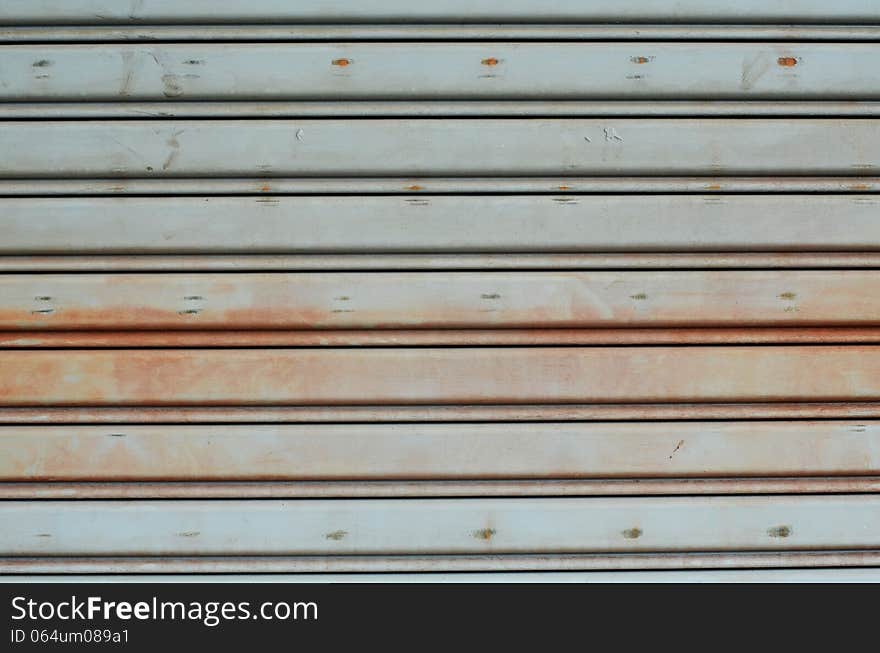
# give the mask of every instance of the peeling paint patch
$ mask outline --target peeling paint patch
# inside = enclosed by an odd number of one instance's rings
[[[343,540],[348,534],[348,532],[344,530],[336,530],[325,535],[325,539],[337,541]]]
[[[787,525],[782,525],[780,526],[772,527],[767,530],[767,534],[773,538],[786,538],[790,536],[792,532],[792,528]]]
[[[621,534],[624,538],[629,539],[637,539],[641,537],[643,533],[642,529],[636,527],[624,530]]]

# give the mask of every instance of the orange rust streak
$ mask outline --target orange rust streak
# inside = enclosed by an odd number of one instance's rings
[[[501,61],[496,58],[492,57],[481,60],[481,63],[486,66],[495,66],[499,64],[500,62]]]
[[[347,67],[352,63],[350,59],[344,58],[340,58],[332,60],[332,65],[340,67]]]
[[[0,405],[14,407],[48,405],[65,406],[308,405],[604,403],[831,401],[880,400],[880,347],[861,345],[831,346],[788,346],[644,347],[592,347],[361,349],[250,349],[5,351],[0,354]]]
[[[780,57],[777,61],[778,65],[784,67],[792,67],[797,66],[798,62],[797,58],[793,57]]]
[[[642,56],[635,56],[630,58],[633,63],[640,64],[645,64],[649,62],[649,58]]]

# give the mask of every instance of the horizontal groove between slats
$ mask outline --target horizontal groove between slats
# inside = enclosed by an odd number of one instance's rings
[[[735,99],[880,100],[880,81],[871,73],[880,45],[860,43],[663,43],[486,42],[482,43],[350,43],[338,44],[307,43],[89,44],[4,45],[4,84],[0,86],[0,100],[23,101],[239,100],[476,100],[480,99],[599,100],[730,100]]]
[[[675,176],[649,177],[634,175],[623,177],[585,177],[576,175],[552,177],[397,177],[297,178],[265,175],[257,179],[239,178],[177,178],[155,179],[136,178],[114,179],[0,179],[0,197],[32,196],[36,197],[69,196],[187,195],[194,196],[216,195],[327,194],[343,195],[358,194],[392,194],[417,195],[423,193],[461,194],[466,193],[527,193],[534,194],[591,193],[864,193],[880,191],[880,177],[867,175],[856,178],[804,176],[710,176],[688,177]]]
[[[0,426],[0,481],[264,481],[586,479],[717,477],[855,476],[880,474],[880,422],[866,420],[837,422],[584,423],[502,424],[182,426]],[[804,479],[799,491],[806,492],[823,483]]]
[[[527,329],[486,329],[350,330],[292,331],[288,330],[158,331],[60,331],[0,332],[0,349],[24,349],[47,348],[70,349],[99,348],[167,348],[280,347],[507,346],[694,344],[716,345],[721,344],[880,344],[880,328],[800,327],[796,328],[694,328]]]
[[[655,554],[483,555],[463,556],[355,556],[187,557],[151,557],[48,558],[32,557],[0,558],[0,574],[115,573],[149,574],[154,573],[260,573],[443,572],[508,571],[649,570],[702,569],[849,568],[880,567],[880,551],[787,552],[766,552]]]
[[[751,175],[832,175],[850,177],[855,185],[860,175],[871,175],[880,165],[880,123],[873,119],[719,119],[462,119],[454,121],[418,119],[207,121],[83,121],[5,122],[0,135],[0,148],[10,154],[0,161],[0,177],[6,178],[207,177],[346,177],[553,176]]]
[[[306,407],[302,406],[230,407],[193,406],[165,407],[124,406],[120,407],[60,407],[18,408],[0,407],[0,424],[208,424],[317,423],[436,422],[563,421],[709,420],[798,419],[868,419],[880,417],[880,402],[819,402],[713,403],[534,405],[482,405],[360,406]]]
[[[0,499],[34,500],[49,499],[79,500],[87,499],[218,499],[321,498],[470,497],[583,496],[611,496],[738,495],[880,493],[880,476],[859,477],[698,478],[678,479],[658,479],[642,478],[574,480],[543,479],[539,480],[398,481],[329,481],[251,482],[243,481],[193,482],[0,482]]]
[[[530,24],[526,23],[508,24],[417,24],[285,24],[280,22],[270,25],[249,23],[237,25],[200,24],[186,25],[98,25],[0,26],[0,43],[109,43],[213,42],[330,41],[466,41],[470,40],[583,41],[731,41],[870,42],[880,39],[880,26],[867,24],[801,24],[797,25],[723,24],[572,24],[556,23]]]
[[[122,255],[0,256],[0,273],[113,272],[302,272],[467,270],[660,270],[849,269],[880,268],[880,252],[825,252],[725,253],[680,254],[660,253],[596,254],[484,254],[334,255]]]

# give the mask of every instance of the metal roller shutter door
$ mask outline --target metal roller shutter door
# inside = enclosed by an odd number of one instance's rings
[[[425,8],[402,2],[123,2],[6,0],[0,14],[0,516],[0,576],[76,580],[89,573],[131,578],[296,580],[320,571],[327,580],[433,579],[519,580],[875,580],[880,564],[880,230],[877,219],[880,147],[879,9],[869,0],[820,3],[639,0],[631,3],[441,2]]]

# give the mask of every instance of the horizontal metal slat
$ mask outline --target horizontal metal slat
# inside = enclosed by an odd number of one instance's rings
[[[529,0],[482,0],[477,3],[460,0],[444,0],[423,5],[402,0],[379,0],[367,3],[356,0],[303,0],[293,3],[282,0],[190,0],[184,4],[176,0],[143,0],[137,3],[101,0],[6,0],[0,8],[0,24],[124,24],[212,22],[219,23],[312,22],[316,23],[425,22],[477,23],[532,22],[660,22],[753,23],[880,22],[880,12],[872,0],[841,0],[831,6],[821,0],[741,0],[734,6],[722,0],[634,0],[624,3],[613,0],[596,0],[586,3],[575,0],[561,0],[551,4]]]
[[[673,41],[677,40],[740,41],[876,41],[880,36],[880,26],[865,24],[806,24],[790,25],[768,24],[599,24],[577,23],[559,24],[520,23],[496,24],[431,24],[425,23],[347,24],[241,24],[235,25],[207,24],[189,25],[157,24],[95,25],[0,26],[0,43],[135,42],[288,41],[392,41],[396,40],[447,41],[473,41],[566,40]]]
[[[380,176],[675,175],[762,174],[785,175],[868,175],[880,166],[880,123],[872,119],[612,119],[378,120],[366,119],[354,121],[326,120],[227,121],[5,122],[0,133],[0,178],[235,176],[239,177],[308,176]]]
[[[715,327],[880,325],[880,275],[873,271],[775,271],[576,272],[384,273],[142,275],[9,275],[0,277],[4,292],[0,302],[0,330],[46,329],[210,329],[505,328],[699,326]]]
[[[0,198],[0,255],[42,254],[256,254],[333,253],[386,254],[390,253],[689,252],[880,251],[880,224],[876,218],[880,199],[872,195],[659,195],[449,196],[420,194],[407,196],[293,196],[78,198]]]
[[[0,555],[56,556],[113,555],[258,555],[552,553],[848,549],[868,549],[880,545],[880,497],[863,495],[830,496],[477,499],[218,501],[30,502],[0,502],[2,521],[16,527],[0,530]]]
[[[880,422],[847,422],[649,423],[451,424],[187,426],[0,426],[0,481],[197,480],[232,481],[255,480],[383,479],[488,479],[654,477],[801,476],[880,475]]]
[[[880,347],[864,345],[843,346],[600,347],[406,349],[128,350],[0,351],[0,406],[106,406],[269,405],[607,403],[782,401],[875,401],[880,399]]]
[[[880,54],[880,45],[857,43],[558,43],[418,43],[277,44],[49,45],[4,47],[0,100],[26,101],[117,100],[389,100],[420,99],[437,100],[494,98],[555,100],[612,99],[686,100],[691,99],[880,99],[880,76],[873,74],[873,63]]]

